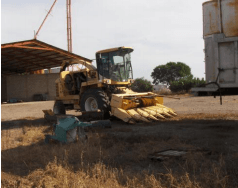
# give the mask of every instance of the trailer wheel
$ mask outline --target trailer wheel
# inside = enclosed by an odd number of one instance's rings
[[[103,90],[96,88],[92,88],[83,93],[83,94],[80,101],[80,105],[81,111],[95,111],[99,109],[99,110],[103,111],[104,115],[104,118],[107,119],[110,117],[110,112],[109,114],[110,108],[110,104],[109,99],[105,92]]]
[[[62,101],[55,101],[55,103],[53,109],[54,114],[58,115],[59,114],[66,114],[65,106],[64,105]]]

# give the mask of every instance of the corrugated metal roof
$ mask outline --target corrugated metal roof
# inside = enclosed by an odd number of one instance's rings
[[[1,75],[8,75],[34,71],[41,69],[47,69],[55,67],[59,67],[62,63],[63,60],[68,60],[77,59],[92,62],[92,60],[83,57],[69,52],[35,39],[31,40],[17,42],[4,44],[1,45]]]

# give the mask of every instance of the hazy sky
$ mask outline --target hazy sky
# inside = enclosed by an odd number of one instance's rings
[[[202,32],[202,4],[205,0],[72,0],[72,26],[73,52],[90,59],[95,59],[95,53],[96,51],[113,47],[128,46],[135,48],[132,54],[132,62],[134,74],[134,78],[143,77],[152,80],[150,76],[154,68],[159,65],[165,64],[170,61],[187,63],[191,68],[192,74],[196,77],[204,78],[205,67],[203,50],[204,46]],[[5,43],[32,39],[34,36],[34,30],[37,31],[47,13],[54,1],[55,0],[1,0],[1,44]],[[58,0],[51,14],[47,20],[39,34],[38,39],[42,41],[63,49],[67,50],[66,19],[66,0]]]

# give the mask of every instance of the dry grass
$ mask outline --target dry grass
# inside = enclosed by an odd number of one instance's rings
[[[180,175],[173,174],[173,172],[169,171],[165,174],[154,175],[144,171],[144,175],[138,174],[132,178],[130,178],[120,170],[106,167],[103,163],[98,163],[89,168],[85,171],[81,170],[73,173],[69,167],[64,167],[58,163],[57,165],[57,160],[53,161],[48,164],[44,170],[37,170],[30,174],[25,178],[20,181],[19,185],[23,187],[27,187],[28,186],[33,187],[37,186],[38,187],[83,187],[87,188],[100,187],[108,188],[117,187],[119,188],[124,187],[152,187],[150,188],[159,187],[163,188],[172,187],[182,187],[180,188],[188,187],[199,188],[204,187],[194,178],[193,178],[187,173]],[[212,185],[212,187],[226,187],[228,179],[228,177],[223,175],[224,173],[220,174],[221,172],[214,167],[211,171],[214,171],[215,174],[211,173],[205,178],[207,185]],[[214,181],[212,184],[210,181]]]
[[[219,155],[208,156],[201,153],[187,155],[185,159],[169,160],[162,163],[150,161],[147,157],[150,153],[167,148],[193,148],[193,146],[182,142],[177,138],[172,138],[168,140],[163,140],[157,136],[145,135],[131,135],[127,137],[122,136],[116,132],[130,132],[131,130],[127,128],[116,129],[113,134],[107,133],[89,133],[89,138],[87,143],[83,144],[79,142],[66,145],[57,144],[45,145],[43,142],[43,136],[47,130],[47,126],[39,127],[28,126],[23,128],[23,134],[16,138],[18,147],[4,150],[2,150],[2,176],[2,187],[81,187],[85,188],[102,187],[106,188],[123,187],[150,188],[159,187],[163,188],[172,187],[190,188],[213,187],[219,187],[223,188],[230,187],[235,187],[238,182],[235,178],[238,174],[235,170],[226,163],[232,161],[232,166],[238,165],[238,155],[226,157]],[[2,137],[2,142],[7,138]]]
[[[24,126],[22,129],[23,134],[18,137],[18,141],[21,143],[19,145],[25,146],[35,144],[33,143],[38,143],[38,142],[43,140],[45,136],[44,131],[49,127],[43,126]]]

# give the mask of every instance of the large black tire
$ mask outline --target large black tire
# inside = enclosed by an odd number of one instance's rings
[[[53,109],[54,114],[58,115],[61,114],[66,114],[65,106],[64,105],[62,101],[55,101],[55,103]]]
[[[81,111],[95,111],[99,109],[104,112],[104,118],[106,119],[110,118],[110,112],[109,114],[110,108],[110,104],[109,99],[105,92],[101,89],[96,88],[92,88],[84,92],[82,96],[80,101],[80,105]]]

